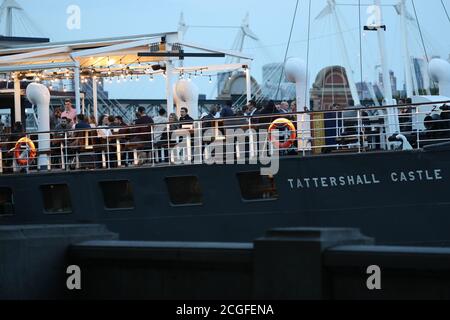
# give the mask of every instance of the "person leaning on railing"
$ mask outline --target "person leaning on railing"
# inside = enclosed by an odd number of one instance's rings
[[[135,124],[136,128],[131,129],[132,136],[130,140],[131,144],[135,144],[136,148],[139,152],[138,154],[139,162],[142,163],[148,162],[150,158],[149,154],[151,150],[152,145],[151,132],[151,126],[154,122],[152,118],[146,114],[145,108],[141,106],[138,108],[137,117]]]
[[[59,123],[55,128],[51,135],[51,144],[52,164],[59,164],[62,162],[61,155],[61,151],[62,149],[65,154],[67,151],[68,144],[70,144],[70,140],[72,135],[70,131],[72,128],[71,120],[66,117],[62,117]],[[67,144],[65,143],[67,138]]]
[[[167,141],[162,140],[164,132],[167,132],[167,128],[168,118],[167,112],[164,108],[160,108],[158,112],[158,116],[157,116],[153,119],[154,123],[153,129],[154,149],[155,147],[157,154],[158,152],[158,158],[166,158],[165,148],[167,145]]]

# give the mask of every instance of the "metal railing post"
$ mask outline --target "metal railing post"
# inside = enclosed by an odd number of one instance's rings
[[[1,144],[0,147],[0,174],[3,174],[4,170],[3,172],[3,144]]]
[[[167,124],[167,151],[169,167],[172,163],[172,150],[170,150],[171,133],[170,130],[170,124]]]
[[[155,158],[156,158],[154,142],[155,142],[154,130],[154,126],[151,126],[151,132],[150,136],[151,142],[151,152],[150,152],[152,159],[152,166],[155,166]],[[158,152],[157,150],[156,152]]]
[[[255,157],[256,154],[254,146],[255,145],[253,128],[252,127],[252,118],[250,117],[248,118],[249,126],[249,145],[250,143],[249,150],[249,155],[250,157],[249,162],[253,161]]]
[[[416,129],[417,145],[417,149],[420,149],[420,135],[419,122],[420,110],[420,106],[416,106],[416,122],[415,120],[416,125]]]
[[[108,134],[106,138],[107,144],[107,155],[106,157],[108,170],[109,169],[111,168],[110,161],[110,149],[109,140],[109,136]]]
[[[65,162],[65,166],[66,172],[69,168],[68,161],[68,137],[67,132],[64,132],[64,154]]]
[[[357,128],[358,132],[358,153],[361,153],[362,149],[361,144],[361,131],[362,127],[361,118],[361,112],[359,109],[357,112],[357,118],[358,124]]]

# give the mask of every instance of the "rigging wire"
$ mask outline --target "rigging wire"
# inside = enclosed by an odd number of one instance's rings
[[[422,30],[418,16],[414,0],[411,0],[413,7],[416,20],[420,35],[421,40],[425,55],[427,63],[429,63],[430,60],[428,55],[424,39],[423,35]],[[431,81],[433,88],[436,89],[436,83],[433,81]]]
[[[422,30],[418,16],[414,0],[411,0],[413,6],[414,12],[418,27],[422,44],[424,51],[427,62],[429,62],[429,58],[425,44],[423,36]]]
[[[448,20],[450,23],[450,17],[446,7],[443,1],[444,0],[441,0],[441,3],[443,7]]]
[[[307,106],[309,106],[309,104],[307,100],[308,94],[307,95],[309,84],[309,66],[310,46],[310,40],[311,20],[311,14],[312,0],[309,0],[308,19],[308,35],[307,50],[306,69],[306,90],[304,108],[305,106],[305,111],[309,111]],[[300,113],[304,111],[300,109]],[[301,106],[297,106],[298,109]]]
[[[358,6],[359,24],[359,37],[360,63],[360,76],[361,86],[363,86],[363,58],[362,53],[363,55],[362,44],[362,34],[361,15],[361,0],[358,0]]]
[[[284,59],[283,65],[285,65],[287,58],[287,57],[289,50],[292,37],[293,30],[294,28],[297,15],[298,8],[299,4],[299,0],[297,0],[292,21],[289,37],[287,46],[285,54]],[[277,97],[279,92],[283,76],[284,73],[283,72],[280,74],[280,78],[278,83],[277,90],[275,97]]]

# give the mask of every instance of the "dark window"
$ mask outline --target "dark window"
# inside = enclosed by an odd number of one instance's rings
[[[185,177],[170,177],[166,178],[166,181],[168,189],[170,200],[173,205],[201,205],[203,201],[202,198],[202,193],[198,178],[193,176],[187,176]]]
[[[41,186],[42,193],[44,205],[44,211],[49,214],[70,213],[72,212],[71,198],[68,186],[64,184],[58,185],[47,185]]]
[[[134,200],[132,188],[130,181],[105,181],[99,183],[102,191],[104,203],[106,209],[134,209]]]
[[[14,213],[14,203],[12,190],[8,188],[0,188],[0,216],[5,215],[13,215]]]
[[[274,178],[266,176],[261,175],[260,172],[247,172],[243,173],[238,173],[237,175],[239,182],[242,198],[246,201],[269,200],[274,200],[278,199],[278,195]]]

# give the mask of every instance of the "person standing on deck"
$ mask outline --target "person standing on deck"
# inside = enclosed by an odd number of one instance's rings
[[[182,109],[181,107],[180,116],[181,114],[179,121],[182,122],[193,122],[194,120],[188,113],[188,109],[184,107]]]
[[[71,121],[73,123],[75,123],[77,114],[76,108],[74,108],[70,99],[66,99],[65,102],[65,111],[61,114],[61,118],[65,117]]]

